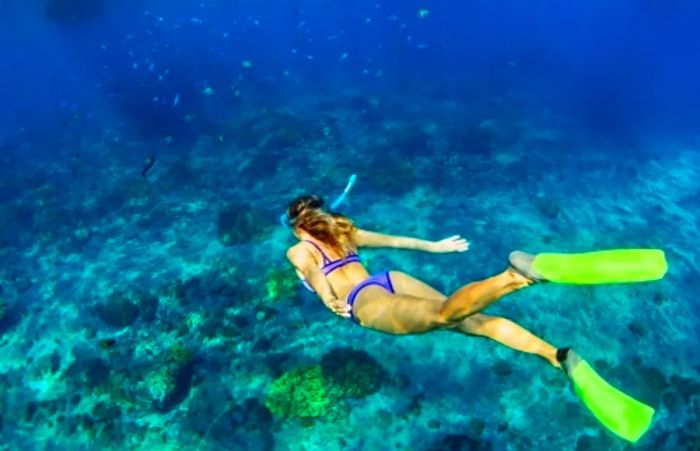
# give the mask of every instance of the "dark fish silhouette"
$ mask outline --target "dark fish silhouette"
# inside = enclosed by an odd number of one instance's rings
[[[104,349],[109,349],[115,345],[116,343],[116,339],[110,338],[108,339],[104,339],[99,342],[100,347]]]
[[[156,161],[155,157],[152,155],[145,159],[143,168],[141,172],[141,176],[145,178],[150,170],[154,165]]]

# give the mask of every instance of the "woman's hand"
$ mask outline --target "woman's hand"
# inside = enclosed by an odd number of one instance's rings
[[[439,241],[433,242],[433,252],[439,253],[460,252],[464,252],[469,249],[470,243],[459,235],[455,235],[450,237],[443,239]]]
[[[331,299],[324,303],[329,309],[338,315],[342,317],[349,318],[351,317],[350,313],[351,307],[346,300],[342,299],[335,298],[331,298]]]

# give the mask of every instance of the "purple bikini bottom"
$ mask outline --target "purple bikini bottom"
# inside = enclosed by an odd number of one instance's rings
[[[395,293],[388,270],[374,275],[356,285],[351,291],[348,296],[348,304],[352,307],[357,296],[362,289],[370,285],[379,285],[391,293]],[[353,321],[359,324],[359,322],[354,315],[352,308],[351,311],[351,317]]]

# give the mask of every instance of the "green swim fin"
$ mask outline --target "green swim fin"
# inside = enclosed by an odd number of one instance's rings
[[[617,435],[630,442],[636,443],[649,428],[655,411],[653,408],[632,398],[609,384],[600,376],[595,371],[585,360],[581,360],[573,351],[569,351],[569,355],[563,364],[572,382],[576,393],[590,411],[604,426]]]
[[[617,249],[584,253],[572,254],[545,253],[537,254],[531,267],[545,279],[552,282],[574,284],[597,284],[639,282],[657,280],[663,278],[667,271],[668,267],[663,250],[657,249]]]

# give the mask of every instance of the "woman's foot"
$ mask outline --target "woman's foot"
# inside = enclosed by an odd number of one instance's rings
[[[515,268],[510,267],[505,270],[505,273],[509,276],[511,280],[509,284],[511,287],[511,291],[517,290],[528,286],[533,284],[534,282],[530,279],[519,272]]]
[[[548,362],[556,369],[564,371],[564,370],[561,363],[557,360],[556,356],[556,352],[550,357],[549,355],[547,358]]]
[[[540,355],[545,358],[544,359],[548,361],[550,365],[559,370],[564,371],[558,359],[557,361],[557,353],[558,349],[553,347],[548,347],[547,351],[541,352],[540,351]]]

